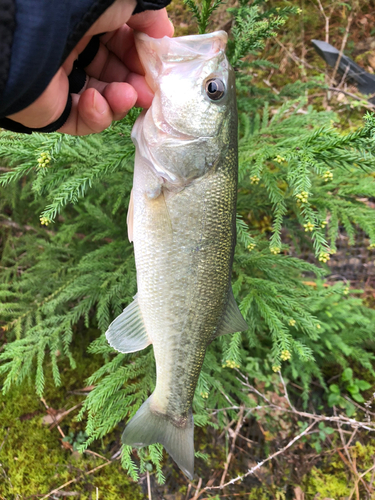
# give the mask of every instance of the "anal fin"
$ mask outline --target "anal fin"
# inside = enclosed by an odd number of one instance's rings
[[[213,339],[217,337],[222,335],[244,331],[248,330],[248,326],[242,315],[236,302],[233,293],[232,289],[230,286],[228,293],[227,305],[220,324],[218,328],[213,337]]]
[[[110,325],[106,333],[106,337],[109,344],[116,350],[122,353],[127,353],[136,352],[145,348],[152,343],[145,326],[138,301],[138,300],[136,295],[133,302],[128,306],[124,310]]]

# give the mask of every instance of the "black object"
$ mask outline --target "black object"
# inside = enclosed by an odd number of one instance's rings
[[[72,99],[70,93],[69,93],[64,111],[56,121],[44,127],[40,128],[30,128],[25,126],[20,123],[13,120],[5,117],[0,120],[0,126],[14,132],[21,133],[31,134],[33,132],[46,133],[53,132],[57,130],[63,126],[67,120],[71,111],[72,105]]]
[[[368,95],[375,94],[375,76],[367,72],[348,57],[343,54],[338,67],[338,71],[341,75],[345,75],[346,78],[354,83],[362,94]],[[331,67],[335,67],[340,53],[340,51],[328,43],[317,40],[312,40],[312,43],[316,51]],[[375,97],[368,100],[375,104]]]
[[[87,66],[92,62],[96,55],[99,49],[100,45],[100,36],[103,34],[99,34],[93,36],[88,44],[81,54],[78,57],[77,61],[77,65],[83,68]]]
[[[77,94],[82,90],[85,85],[87,78],[87,76],[83,68],[80,67],[75,65],[72,71],[68,77],[69,85],[69,92]]]

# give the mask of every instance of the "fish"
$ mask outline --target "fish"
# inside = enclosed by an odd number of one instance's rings
[[[249,329],[232,294],[231,277],[236,239],[236,207],[238,164],[236,91],[234,73],[225,54],[227,35],[223,30],[208,34],[156,39],[140,32],[135,35],[136,48],[145,72],[146,81],[155,94],[151,107],[140,114],[133,127],[132,138],[136,148],[133,186],[127,218],[129,240],[133,241],[137,276],[137,293],[133,301],[111,324],[106,333],[107,340],[114,349],[123,353],[137,352],[152,344],[156,363],[156,388],[126,426],[122,438],[123,444],[140,447],[160,442],[187,477],[192,480],[194,473],[194,430],[192,402],[207,348],[211,342],[219,336]]]

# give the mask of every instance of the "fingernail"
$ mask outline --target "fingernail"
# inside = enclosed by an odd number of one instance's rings
[[[103,114],[107,111],[108,105],[105,99],[99,92],[95,92],[94,96],[94,100],[93,105],[95,109],[99,114]]]

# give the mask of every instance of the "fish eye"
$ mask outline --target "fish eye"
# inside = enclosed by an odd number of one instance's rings
[[[225,86],[223,81],[218,78],[212,78],[208,80],[207,81],[205,85],[205,90],[207,95],[211,100],[216,101],[217,101],[223,97],[225,92]]]

